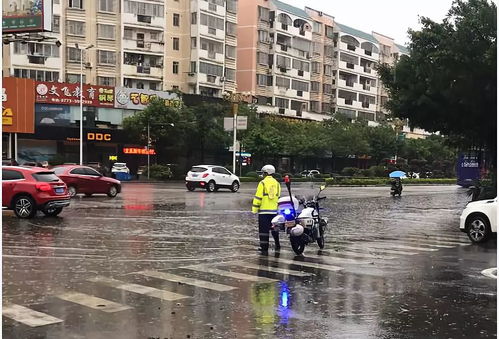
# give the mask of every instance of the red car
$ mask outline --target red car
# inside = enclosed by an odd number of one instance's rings
[[[7,209],[12,209],[18,218],[31,218],[35,216],[37,210],[41,210],[46,216],[57,216],[65,207],[70,205],[70,197],[65,183],[58,178],[53,172],[44,168],[32,167],[2,166],[2,206]]]
[[[53,168],[54,172],[60,179],[66,183],[70,196],[73,197],[77,194],[82,193],[88,196],[98,193],[106,194],[110,197],[115,197],[121,190],[121,184],[118,180],[104,176],[92,168],[84,166],[74,165],[68,165],[64,166],[60,166]]]

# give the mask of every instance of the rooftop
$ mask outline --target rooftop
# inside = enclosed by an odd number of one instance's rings
[[[277,8],[281,11],[300,17],[306,19],[311,19],[309,15],[302,9],[295,7],[280,1],[276,0],[272,0],[272,1]]]
[[[378,41],[370,34],[361,31],[356,29],[336,22],[336,25],[339,27],[340,31],[349,34],[353,36],[358,37],[371,42],[377,45]]]
[[[409,54],[409,49],[406,47],[402,45],[396,44],[395,44],[401,53],[408,54]]]

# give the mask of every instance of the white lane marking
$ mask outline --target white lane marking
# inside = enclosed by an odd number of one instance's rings
[[[366,242],[361,245],[356,245],[358,246],[365,247],[370,248],[368,247],[379,248],[386,248],[390,249],[394,248],[403,249],[414,250],[418,251],[429,252],[438,251],[438,249],[431,248],[427,248],[411,246],[402,245],[390,243],[380,243]]]
[[[366,247],[362,245],[358,245],[358,243],[356,243],[348,241],[339,241],[337,242],[342,243],[341,246],[350,250],[353,250],[372,253],[372,252],[377,253],[384,254],[407,255],[414,255],[419,254],[416,252],[410,252],[398,250],[383,249],[373,248],[366,248]]]
[[[145,286],[132,283],[128,283],[110,278],[99,276],[87,279],[87,281],[99,283],[118,289],[124,290],[126,291],[144,295],[151,297],[157,298],[168,301],[173,301],[181,299],[190,298],[189,296],[183,295],[168,291],[164,290],[157,289],[149,286]]]
[[[309,276],[313,275],[313,274],[301,271],[279,268],[270,266],[260,265],[244,262],[229,262],[224,264],[235,265],[246,268],[252,269],[272,272],[302,277]]]
[[[343,267],[314,263],[300,261],[284,259],[280,258],[270,257],[262,257],[262,258],[272,261],[285,264],[289,264],[313,268],[326,270],[333,271],[338,271],[343,269]]]
[[[119,312],[120,311],[132,309],[132,307],[104,299],[82,293],[76,292],[68,292],[61,294],[55,296],[58,298],[67,301],[85,306],[94,309],[109,313]]]
[[[194,265],[192,266],[188,266],[180,267],[186,269],[193,270],[206,273],[214,274],[222,276],[236,279],[240,280],[258,282],[267,283],[279,281],[274,279],[245,274],[241,273],[222,270],[211,267],[207,265]]]
[[[107,249],[84,248],[78,248],[60,247],[40,246],[33,247],[25,246],[19,246],[3,245],[2,248],[7,249],[35,249],[33,250],[40,249],[47,249],[65,251],[74,251],[95,252],[100,252],[107,251]]]
[[[457,246],[455,245],[450,245],[436,244],[428,242],[417,242],[413,245],[432,247],[443,248],[454,248]],[[408,245],[412,245],[414,244],[410,242],[413,240],[405,239],[396,240],[379,238],[379,240],[386,241],[399,245],[405,244]]]
[[[395,257],[389,256],[373,255],[373,254],[358,252],[340,250],[338,251],[328,250],[330,251],[325,251],[321,250],[322,256],[341,257],[341,256],[354,257],[360,258],[375,259],[387,260],[391,260],[395,259]]]
[[[23,306],[14,304],[13,304],[3,306],[2,313],[4,317],[10,318],[14,320],[30,327],[36,327],[54,324],[63,322],[63,320],[49,315],[41,312],[39,312]]]
[[[142,275],[169,281],[181,283],[208,289],[222,292],[237,289],[237,287],[230,286],[203,280],[187,277],[172,274],[158,271],[147,270],[145,271],[136,272],[136,273]]]
[[[73,260],[77,260],[96,261],[109,261],[109,258],[104,258],[84,257],[63,257],[43,256],[39,256],[19,255],[14,255],[2,254],[2,258],[20,258],[41,259],[48,259],[52,260],[52,259]]]
[[[306,258],[311,258],[320,259],[325,261],[334,262],[341,264],[367,264],[367,262],[366,261],[351,259],[346,258],[332,257],[328,256],[311,254],[304,252],[303,255]],[[292,251],[285,250],[281,250],[281,253],[289,253],[294,254],[294,252]]]
[[[412,235],[408,235],[403,237],[412,240],[427,241],[440,244],[457,245],[466,246],[470,245],[470,242],[468,241],[450,240],[442,238],[434,237],[430,237]]]
[[[490,269],[486,269],[482,271],[481,270],[481,275],[482,274],[487,277],[495,279],[497,279],[497,268],[488,268]]]

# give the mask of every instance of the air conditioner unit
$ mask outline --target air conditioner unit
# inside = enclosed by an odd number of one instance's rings
[[[319,16],[323,16],[323,12],[321,11],[319,11],[318,14]]]
[[[302,70],[298,70],[298,76],[303,76],[304,75],[304,71]]]
[[[302,97],[303,97],[303,91],[297,91],[297,96]]]
[[[91,62],[86,62],[85,64],[85,68],[92,68],[93,66]]]
[[[285,108],[279,108],[279,114],[285,114]]]

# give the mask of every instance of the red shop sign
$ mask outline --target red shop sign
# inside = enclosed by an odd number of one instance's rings
[[[141,148],[133,147],[129,147],[127,148],[123,148],[123,153],[126,154],[130,154],[147,155],[147,154],[151,155],[155,155],[156,153],[154,149]]]
[[[35,103],[44,103],[64,105],[80,105],[80,83],[66,83],[44,82],[36,82],[35,91]],[[83,84],[83,105],[87,106],[104,107],[114,107],[114,100],[115,92],[114,87]]]

